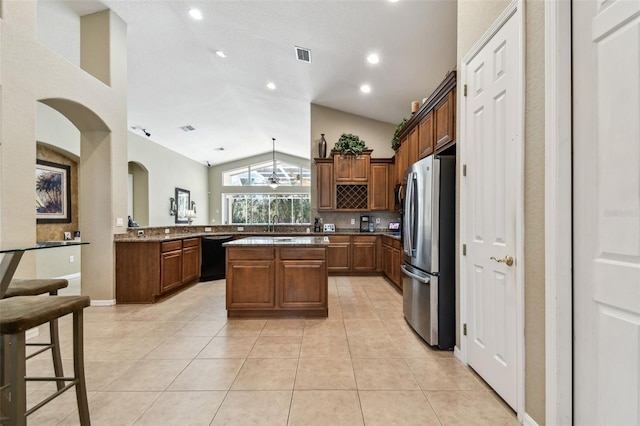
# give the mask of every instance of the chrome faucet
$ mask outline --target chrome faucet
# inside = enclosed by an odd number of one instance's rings
[[[279,222],[279,218],[280,219],[278,215],[274,214],[271,219],[271,232],[275,232],[275,224]],[[269,226],[268,228],[268,233],[269,231]]]

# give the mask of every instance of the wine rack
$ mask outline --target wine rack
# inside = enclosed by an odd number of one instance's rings
[[[336,210],[368,210],[368,185],[336,185]]]

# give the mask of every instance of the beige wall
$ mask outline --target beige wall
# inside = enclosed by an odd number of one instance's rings
[[[323,133],[327,142],[327,156],[329,156],[331,149],[342,133],[349,133],[357,135],[365,142],[368,149],[372,149],[372,158],[391,158],[395,153],[391,147],[391,142],[397,123],[387,123],[371,119],[318,105],[311,104],[311,125],[310,158],[319,157],[318,148],[320,137]],[[316,204],[317,196],[317,183],[315,169],[315,165],[312,160],[312,177],[311,181],[312,217],[324,215],[318,213]],[[347,224],[354,215],[342,213],[333,213],[330,220],[338,224],[343,223]],[[389,217],[385,217],[385,221],[395,220],[395,214]]]
[[[81,133],[80,143],[81,149],[79,168],[79,227],[91,244],[82,248],[82,272],[91,278],[83,282],[83,293],[90,295],[94,300],[114,300],[114,268],[113,235],[126,229],[115,227],[115,217],[126,217],[126,191],[120,190],[127,187],[126,134],[126,26],[116,15],[108,11],[101,13],[100,19],[108,30],[99,36],[109,41],[101,47],[107,50],[110,84],[106,85],[36,41],[37,27],[37,2],[25,1],[3,1],[3,19],[0,24],[1,69],[2,153],[0,171],[2,186],[0,206],[0,245],[5,248],[34,244],[36,237],[35,212],[33,208],[34,169],[36,154],[37,102],[41,102],[57,110],[74,123]],[[25,255],[17,276],[36,276],[34,254]]]
[[[525,412],[540,425],[545,425],[545,397],[544,272],[544,71],[544,2],[533,0],[526,0],[525,5],[525,136],[524,182],[525,210],[525,272],[524,292],[525,300]],[[505,1],[458,0],[458,68],[462,59],[511,2]],[[457,95],[462,96],[461,89]]]
[[[135,162],[146,169],[148,176],[148,226],[175,226],[175,217],[169,214],[170,206],[170,198],[174,196],[176,187],[189,190],[191,201],[196,201],[197,218],[193,221],[193,225],[203,225],[207,224],[209,205],[209,194],[207,178],[207,167],[199,162],[189,159],[156,143],[145,137],[128,131],[128,160]],[[134,191],[137,184],[134,180]],[[134,192],[134,197],[138,196]]]

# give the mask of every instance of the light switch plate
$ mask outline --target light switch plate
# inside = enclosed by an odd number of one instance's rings
[[[355,225],[355,218],[351,218],[351,225]]]
[[[119,227],[123,227],[124,221],[123,223],[123,218],[117,218],[116,221],[116,226]]]

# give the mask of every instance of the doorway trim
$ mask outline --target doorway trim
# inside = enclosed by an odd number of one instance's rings
[[[573,396],[572,381],[573,359],[572,336],[572,176],[572,102],[571,79],[572,73],[571,0],[562,0],[545,3],[545,348],[545,379],[546,387],[545,398],[546,424],[572,425]]]
[[[519,138],[518,139],[516,172],[521,177],[516,186],[516,237],[515,258],[518,266],[516,274],[517,325],[516,330],[517,388],[517,418],[522,424],[527,416],[525,410],[525,377],[524,322],[525,317],[524,302],[524,272],[525,268],[524,233],[524,129],[525,101],[525,17],[524,0],[512,0],[511,2],[461,61],[461,80],[464,84],[467,78],[469,63],[503,26],[510,18],[516,19],[518,24],[519,65],[520,71],[517,84],[518,89],[517,98],[521,113],[517,114]],[[467,207],[463,201],[465,199],[464,186],[460,184],[460,239],[459,243],[460,275],[460,314],[459,333],[462,346],[457,353],[461,361],[467,366],[468,354],[468,339],[464,332],[464,326],[467,322],[468,307],[466,302],[468,281],[466,275],[466,268],[462,267],[464,241],[462,236],[466,235],[466,225],[465,220]],[[462,162],[466,161],[464,149],[467,129],[466,99],[463,94],[460,98],[461,136],[459,147]],[[464,179],[462,165],[459,169],[459,183]]]

